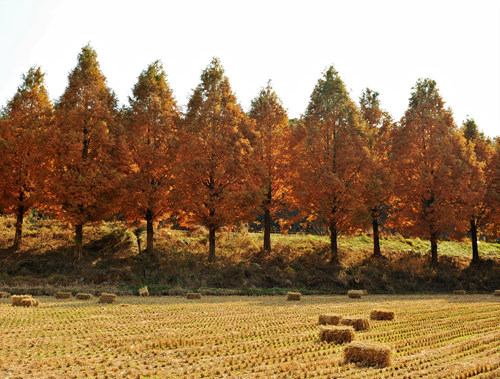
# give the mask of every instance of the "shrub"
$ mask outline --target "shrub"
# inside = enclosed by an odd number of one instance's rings
[[[364,341],[355,341],[344,347],[344,357],[346,363],[353,362],[368,366],[374,366],[385,367],[390,365],[392,361],[392,352],[390,346],[374,342]]]
[[[393,320],[394,318],[394,312],[390,311],[380,310],[372,310],[370,314],[370,318],[373,320]]]
[[[338,344],[342,344],[347,342],[351,342],[355,337],[355,333],[353,327],[341,326],[327,326],[329,327],[321,326],[319,334],[319,339],[326,342]]]
[[[186,298],[189,299],[201,299],[201,293],[187,293]]]
[[[360,331],[369,330],[370,328],[370,324],[368,318],[361,318],[350,317],[346,318],[342,318],[340,322],[343,325],[352,326],[356,331]]]
[[[287,301],[300,301],[302,296],[301,293],[297,292],[288,292],[287,297]]]
[[[149,292],[147,286],[146,286],[139,288],[138,292],[139,294],[139,296],[149,296]]]
[[[326,325],[338,325],[340,321],[342,318],[342,316],[337,314],[320,314],[319,317],[319,324]]]

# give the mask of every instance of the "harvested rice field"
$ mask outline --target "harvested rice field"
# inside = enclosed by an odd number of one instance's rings
[[[158,377],[312,377],[360,378],[365,377],[500,378],[500,298],[491,295],[367,295],[360,299],[351,299],[346,296],[302,296],[301,301],[290,302],[284,297],[223,297],[207,296],[194,300],[178,297],[118,297],[114,304],[99,304],[97,298],[86,300],[37,297],[41,303],[37,308],[11,306],[11,298],[0,298],[0,378],[85,377]],[[392,348],[392,363],[386,367],[362,366],[354,362],[344,363],[344,345],[319,341],[319,314],[336,314],[346,317],[369,317],[373,309],[383,309],[396,312],[393,320],[370,320],[370,330],[356,331],[355,340],[382,343]]]

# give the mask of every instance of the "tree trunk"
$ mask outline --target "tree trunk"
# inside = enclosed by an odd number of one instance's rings
[[[374,249],[373,253],[373,257],[380,257],[382,256],[380,248],[379,235],[378,223],[378,219],[376,215],[374,213],[372,216],[373,237]]]
[[[210,226],[209,229],[209,251],[208,262],[213,262],[216,260],[215,241],[215,237],[216,229],[214,226]]]
[[[476,223],[474,219],[470,219],[470,230],[472,246],[473,256],[471,264],[475,264],[479,263],[478,243],[477,238],[477,227]]]
[[[153,258],[153,240],[154,236],[153,221],[153,212],[149,209],[147,209],[146,214],[146,223],[147,221],[146,230],[146,240],[147,238],[146,247],[146,253],[149,258]]]
[[[330,248],[331,252],[330,263],[335,264],[339,264],[338,251],[337,234],[337,230],[336,226],[334,222],[331,222],[329,226],[330,232],[330,236],[331,244]]]
[[[82,256],[83,246],[83,224],[77,224],[75,228],[75,238],[76,252],[78,260],[81,260]]]
[[[15,228],[16,228],[14,241],[11,249],[15,251],[19,249],[21,242],[22,238],[22,234],[23,222],[25,210],[23,205],[19,205],[17,212],[17,216]],[[22,200],[22,193],[20,196],[21,202]]]
[[[431,266],[433,267],[437,267],[438,262],[437,251],[437,244],[438,232],[431,232]]]
[[[266,198],[265,202],[264,227],[264,250],[268,253],[270,253],[271,249],[271,223],[272,223],[270,211],[271,198],[272,196],[271,188],[269,185],[267,195],[267,200]]]
[[[136,228],[134,231],[134,233],[136,237],[137,244],[138,250],[139,255],[141,255],[141,230],[140,228]]]

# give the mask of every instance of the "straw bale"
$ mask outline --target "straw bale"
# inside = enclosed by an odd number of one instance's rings
[[[370,318],[373,320],[393,320],[394,318],[395,313],[391,311],[381,310],[372,310],[370,314]]]
[[[500,290],[495,290],[493,294],[495,296],[500,296]]]
[[[363,290],[349,290],[347,293],[348,297],[351,298],[360,298],[364,295]]]
[[[8,298],[10,297],[10,293],[6,292],[0,292],[0,298]]]
[[[355,333],[353,327],[343,326],[320,326],[319,339],[326,342],[338,344],[342,344],[347,342],[351,342],[355,337]]]
[[[40,302],[36,299],[30,297],[28,298],[23,298],[20,305],[24,307],[38,307],[39,303]]]
[[[372,366],[385,367],[391,365],[392,361],[392,351],[390,346],[376,342],[366,341],[354,341],[348,345],[343,349],[345,361],[346,363],[353,362],[366,366]]]
[[[77,293],[75,297],[79,300],[91,300],[93,298],[92,294],[86,293]]]
[[[19,306],[23,305],[21,304],[23,299],[32,298],[32,296],[30,295],[13,295],[12,298],[12,306]]]
[[[342,318],[342,316],[337,314],[320,314],[319,317],[319,324],[326,325],[338,325],[340,321]]]
[[[201,293],[187,293],[186,298],[189,299],[201,299]]]
[[[464,290],[454,290],[453,293],[455,295],[465,295],[466,293],[466,291]]]
[[[358,317],[349,317],[345,318],[341,318],[340,323],[343,325],[352,326],[356,331],[360,331],[369,330],[370,328],[370,323],[368,318]]]
[[[300,301],[302,296],[301,293],[297,292],[288,292],[287,297],[287,301]]]
[[[55,298],[58,299],[67,299],[71,298],[72,295],[71,292],[56,292],[55,294]]]
[[[102,293],[99,298],[99,303],[113,303],[115,302],[117,297],[115,294],[107,293]]]
[[[139,288],[138,292],[139,294],[139,296],[149,296],[149,292],[147,286],[146,286]]]

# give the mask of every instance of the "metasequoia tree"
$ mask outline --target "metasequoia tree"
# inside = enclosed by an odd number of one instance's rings
[[[264,215],[264,251],[271,252],[271,231],[272,219],[283,204],[282,196],[283,197],[286,185],[283,174],[286,162],[285,150],[284,150],[286,130],[288,126],[288,118],[285,110],[280,100],[272,88],[269,82],[266,88],[261,90],[258,96],[252,100],[249,116],[255,121],[255,127],[257,134],[257,140],[255,146],[255,159],[260,162],[262,170],[262,181],[265,198],[262,204]]]
[[[181,136],[182,141],[178,157],[178,203],[181,208],[180,218],[183,223],[204,225],[209,231],[209,262],[213,262],[216,258],[215,241],[216,231],[223,226],[227,226],[249,217],[251,209],[258,208],[256,201],[258,198],[254,178],[251,140],[255,138],[251,121],[241,109],[232,91],[228,80],[218,59],[214,58],[210,65],[203,71],[200,83],[193,92],[188,104]]]
[[[83,228],[84,224],[101,220],[110,215],[113,210],[112,204],[116,198],[115,193],[118,187],[118,176],[112,156],[113,150],[117,147],[115,139],[117,134],[116,115],[117,100],[113,92],[108,88],[105,78],[100,69],[95,50],[88,45],[81,49],[76,67],[70,72],[68,85],[55,107],[55,131],[52,145],[55,166],[52,190],[59,217],[75,226],[75,240],[78,259],[82,257]],[[115,155],[120,156],[119,151],[115,150]]]
[[[140,75],[132,91],[132,96],[129,100],[130,104],[125,115],[126,134],[130,160],[129,165],[130,169],[127,178],[127,189],[123,204],[123,210],[128,220],[146,220],[146,231],[147,237],[146,254],[151,259],[153,255],[153,223],[171,210],[170,192],[175,183],[173,173],[178,145],[178,137],[177,126],[179,119],[178,109],[171,90],[168,85],[166,75],[160,62],[156,61],[148,66]]]
[[[292,180],[297,207],[306,215],[309,221],[315,220],[327,225],[330,231],[331,247],[330,261],[335,264],[339,262],[337,238],[340,233],[349,231],[354,225],[353,210],[361,206],[360,193],[361,178],[365,169],[365,164],[368,154],[364,139],[363,123],[358,109],[349,96],[344,84],[333,67],[329,67],[319,80],[311,95],[310,101],[301,124],[302,133],[300,146]]]
[[[480,262],[478,246],[478,233],[484,232],[492,237],[498,237],[498,227],[500,224],[500,194],[498,191],[498,183],[499,179],[498,172],[499,158],[492,141],[487,138],[481,133],[479,133],[477,125],[473,119],[469,118],[463,122],[462,130],[463,134],[475,154],[469,154],[466,161],[468,168],[468,175],[463,176],[462,180],[467,181],[468,195],[461,206],[465,213],[464,218],[466,220],[471,239],[473,255],[471,264],[476,264]]]
[[[408,107],[394,136],[391,164],[395,171],[395,188],[396,206],[393,219],[396,229],[430,239],[431,245],[431,266],[437,266],[437,242],[444,232],[451,233],[457,226],[457,205],[464,194],[468,192],[465,184],[461,179],[465,166],[460,162],[465,156],[465,140],[456,130],[451,110],[444,107],[444,103],[438,91],[435,80],[423,79],[417,81],[410,98]]]
[[[379,237],[379,227],[383,220],[387,215],[390,195],[393,189],[393,181],[390,173],[388,160],[390,143],[390,134],[392,126],[392,122],[391,118],[387,113],[382,111],[380,107],[379,93],[366,88],[363,92],[360,98],[360,107],[361,113],[368,127],[367,136],[370,153],[369,158],[366,163],[368,169],[364,179],[364,189],[362,193],[362,197],[366,208],[363,213],[368,214],[373,231],[373,257],[381,257]]]
[[[47,161],[45,145],[48,132],[53,116],[53,108],[44,84],[44,75],[39,67],[32,67],[22,78],[22,82],[13,98],[9,102],[3,111],[4,115],[0,132],[0,137],[3,141],[0,145],[1,158],[0,163],[0,202],[5,212],[16,214],[15,235],[12,249],[17,250],[21,244],[24,215],[33,207],[41,206],[46,176],[46,169],[45,165]]]

